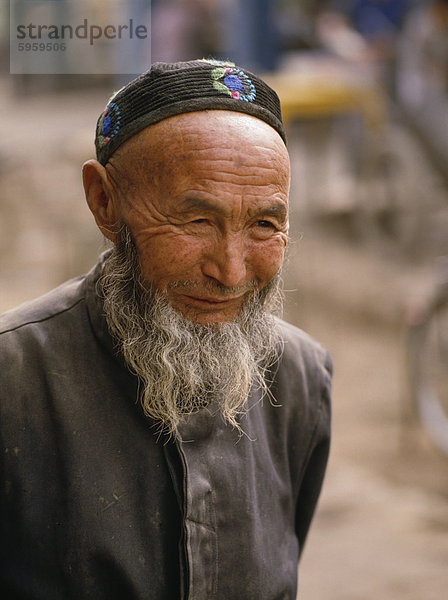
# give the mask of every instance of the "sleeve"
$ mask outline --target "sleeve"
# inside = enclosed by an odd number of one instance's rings
[[[314,430],[311,440],[308,458],[303,474],[296,510],[296,533],[299,541],[300,555],[302,554],[307,535],[316,507],[321,490],[329,454],[331,430],[331,386],[332,364],[330,357],[327,353],[326,366],[326,376],[323,384],[321,398]]]

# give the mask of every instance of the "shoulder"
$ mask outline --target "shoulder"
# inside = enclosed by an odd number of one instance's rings
[[[328,377],[331,377],[333,367],[331,358],[327,349],[320,343],[311,336],[301,329],[280,319],[277,320],[283,346],[283,350],[281,358],[281,364],[286,367],[298,369],[302,371],[305,370],[315,369],[326,372]]]
[[[81,276],[70,280],[46,294],[32,301],[27,302],[14,309],[10,310],[0,316],[0,339],[4,338],[7,334],[15,332],[19,333],[29,326],[48,322],[68,312],[78,305],[84,298],[84,289],[85,276]]]
[[[1,392],[5,404],[12,406],[16,401],[9,402],[13,399],[25,398],[47,397],[54,380],[74,376],[79,373],[80,363],[84,366],[96,344],[88,303],[90,279],[88,274],[70,280],[46,294],[5,313],[0,316],[0,352]]]
[[[329,352],[318,342],[308,334],[296,327],[283,321],[279,321],[283,345],[282,352],[274,369],[271,389],[277,404],[283,407],[284,415],[295,431],[296,424],[301,423],[302,433],[305,429],[310,432],[319,430],[325,438],[329,436],[330,418],[331,409],[330,405],[332,370],[332,362]]]
[[[7,384],[12,386],[11,390],[20,386],[29,385],[25,382],[45,380],[47,374],[68,355],[72,355],[78,344],[76,342],[85,330],[88,319],[87,314],[84,289],[85,277],[78,277],[63,284],[45,295],[7,312],[0,316],[0,367],[3,392],[8,389]]]

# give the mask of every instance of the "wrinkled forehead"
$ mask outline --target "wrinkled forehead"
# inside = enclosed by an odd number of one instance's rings
[[[231,153],[234,162],[249,161],[257,151],[259,156],[261,150],[266,162],[289,171],[289,156],[286,146],[277,131],[256,117],[235,112],[219,110],[209,110],[179,114],[147,127],[126,141],[109,160],[114,166],[121,165],[133,171],[143,168],[149,173],[164,167],[171,167],[180,161],[190,158],[192,153],[200,153],[204,160]]]

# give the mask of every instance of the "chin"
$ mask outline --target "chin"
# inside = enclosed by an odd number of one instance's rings
[[[236,315],[231,316],[217,315],[203,315],[205,314],[197,315],[190,315],[184,314],[184,317],[191,321],[193,323],[199,325],[208,326],[221,325],[225,323],[233,322],[236,318]]]
[[[198,311],[186,308],[181,309],[174,307],[179,311],[184,318],[192,322],[193,324],[207,326],[220,325],[226,323],[232,322],[238,317],[238,313],[233,311],[227,313],[210,311],[212,312],[198,312]]]
[[[207,326],[217,326],[222,325],[226,323],[234,322],[236,317],[218,317],[199,317],[193,321],[195,324]]]

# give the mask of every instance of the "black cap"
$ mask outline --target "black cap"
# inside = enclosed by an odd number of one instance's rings
[[[183,113],[205,110],[226,110],[246,113],[264,121],[274,128],[286,144],[286,136],[282,122],[279,98],[275,92],[259,77],[231,63],[205,59],[185,62],[169,63],[156,63],[147,71],[113,94],[98,120],[97,125],[95,143],[98,162],[104,165],[121,144],[143,129],[168,117]]]

